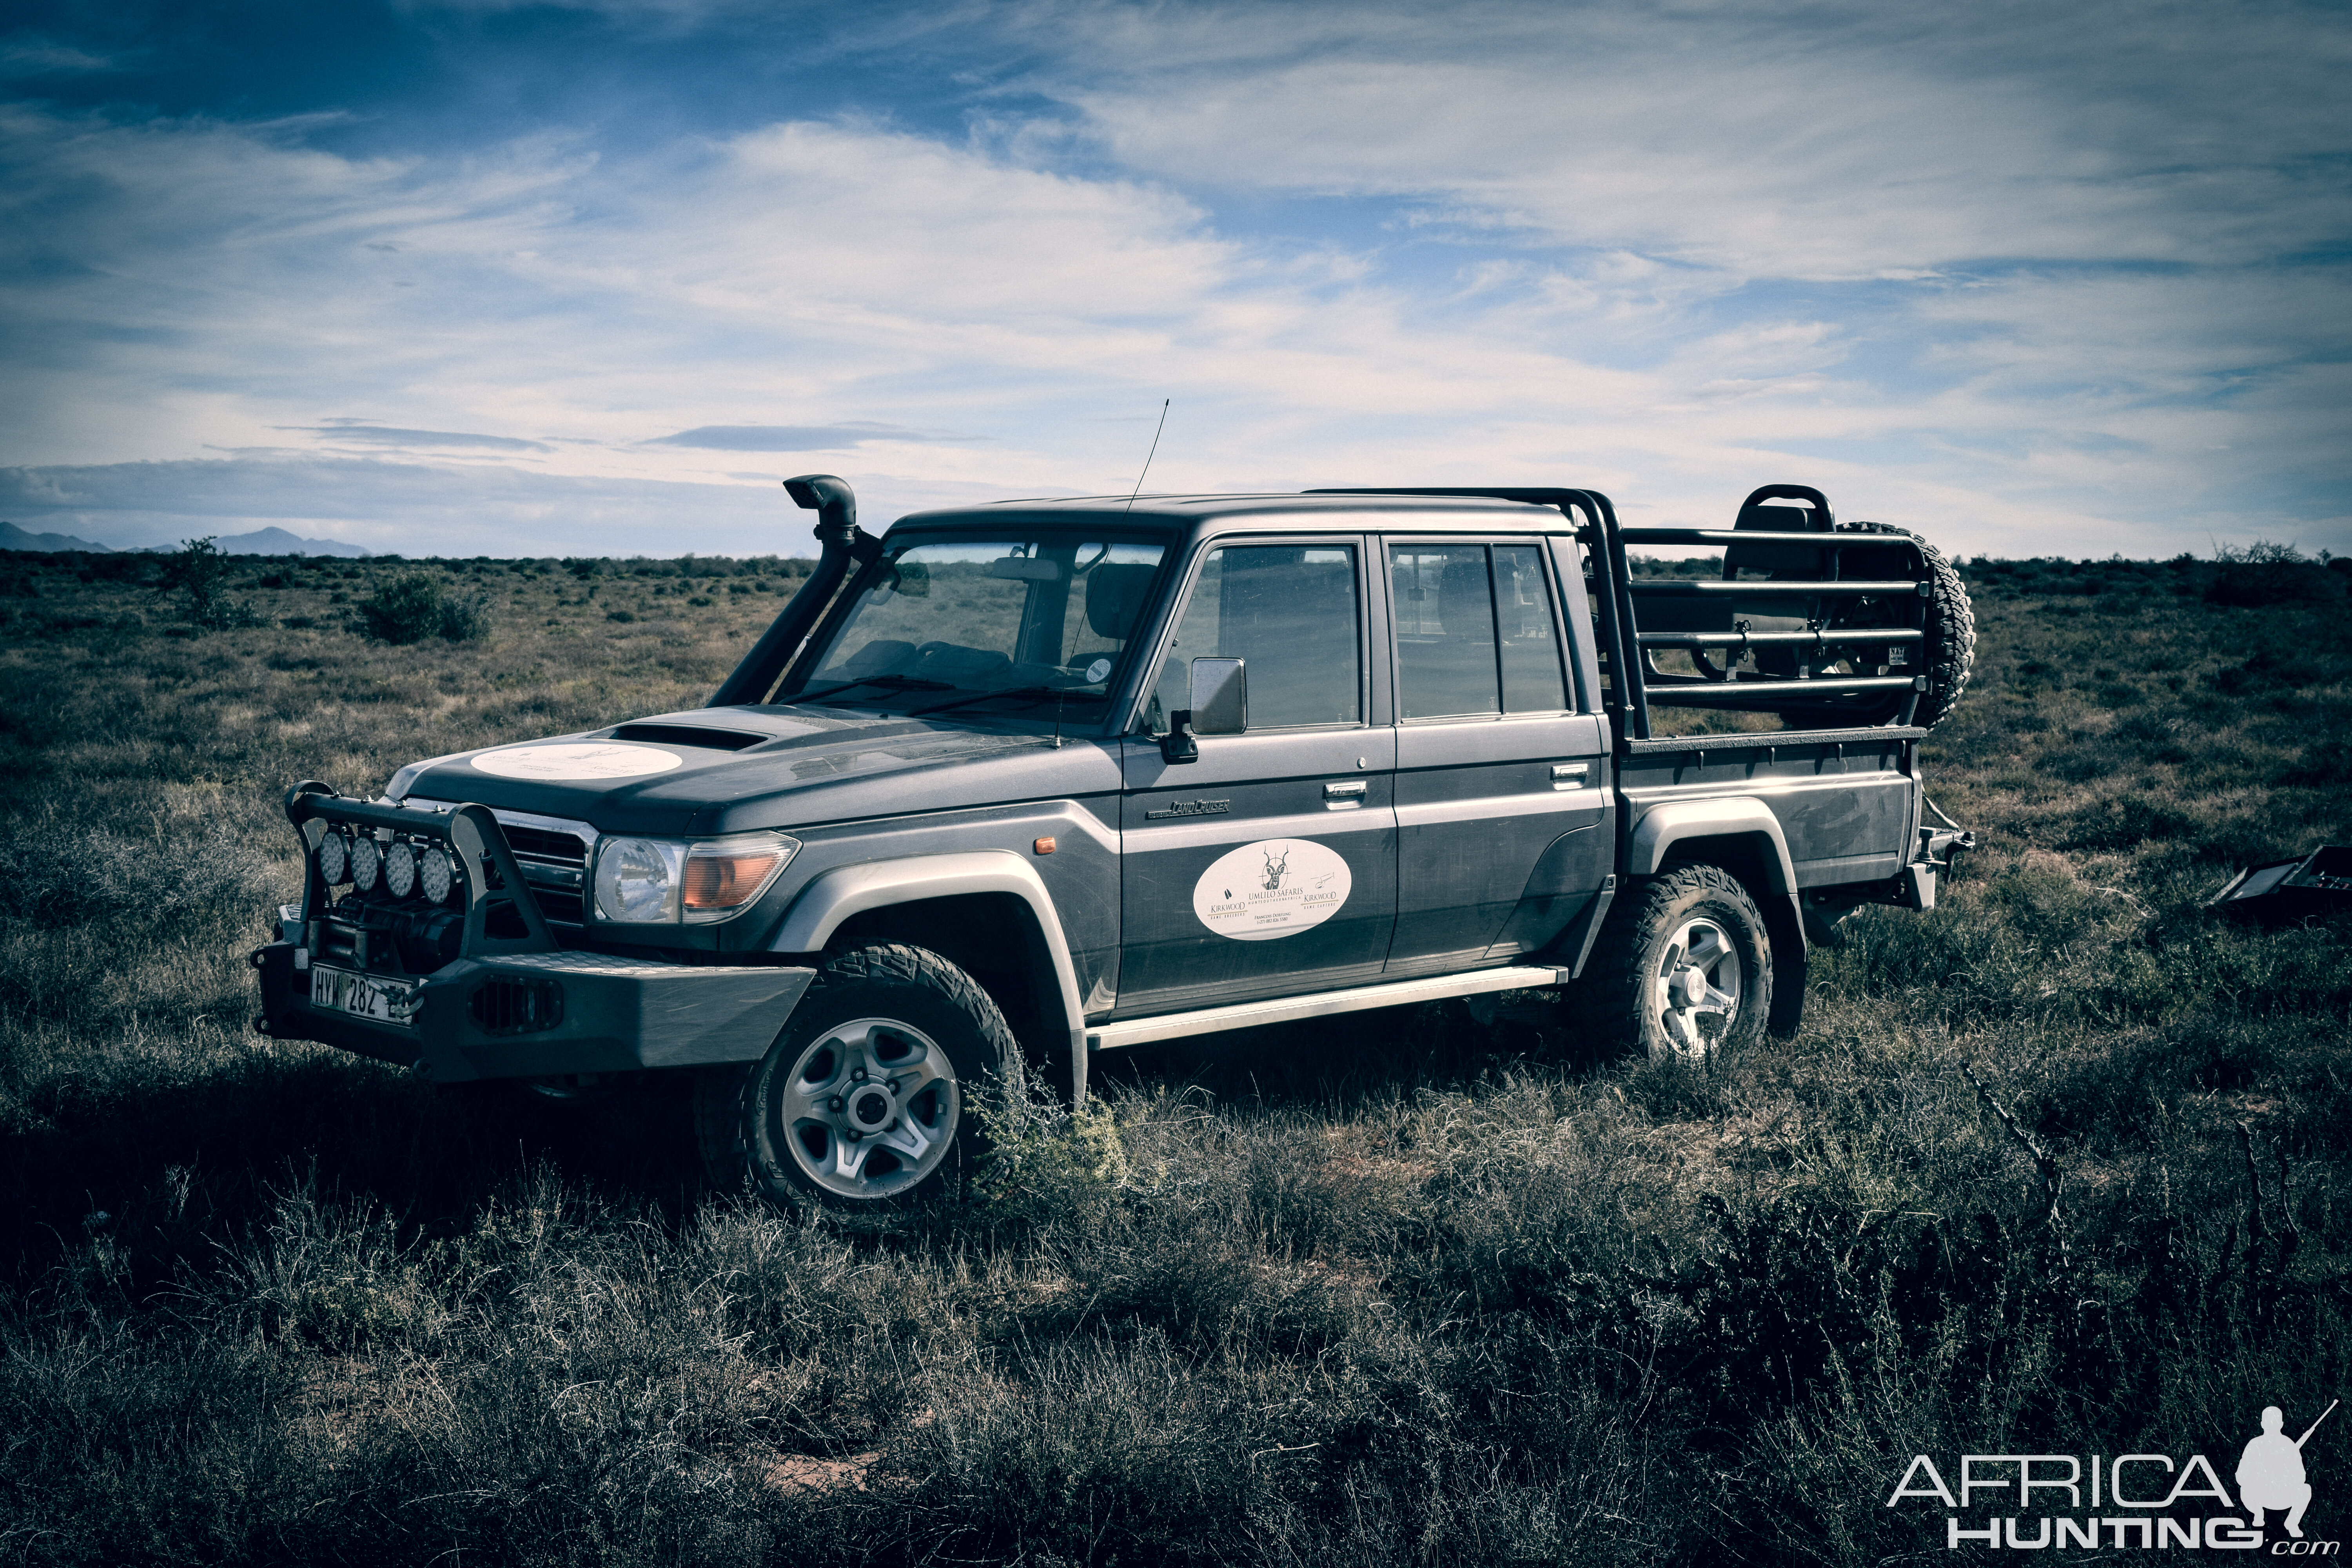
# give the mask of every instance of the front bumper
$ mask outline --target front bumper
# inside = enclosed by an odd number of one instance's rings
[[[406,1000],[402,1022],[370,1020],[311,1002],[310,954],[283,940],[255,951],[264,1008],[255,1026],[271,1037],[312,1040],[414,1069],[434,1082],[618,1072],[753,1061],[764,1054],[814,976],[810,968],[688,966],[574,950],[459,959],[427,975]]]

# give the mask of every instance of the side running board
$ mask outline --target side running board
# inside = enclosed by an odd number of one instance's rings
[[[1320,1016],[1509,990],[1552,989],[1570,983],[1571,971],[1548,964],[1503,968],[1370,985],[1092,1026],[1087,1030],[1088,1049],[1100,1050]]]

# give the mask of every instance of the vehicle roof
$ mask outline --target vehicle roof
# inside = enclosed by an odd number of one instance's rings
[[[1558,508],[1485,496],[1386,494],[1307,494],[1294,493],[1245,494],[1106,496],[1025,500],[918,512],[900,518],[891,528],[918,528],[1108,522],[1196,528],[1206,522],[1228,522],[1280,531],[1391,527],[1408,516],[1415,528],[1536,531],[1570,526]]]

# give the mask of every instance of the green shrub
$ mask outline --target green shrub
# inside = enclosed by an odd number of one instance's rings
[[[487,592],[478,590],[466,595],[446,594],[441,598],[439,623],[436,629],[445,639],[455,642],[477,640],[487,637],[490,628],[489,596]]]
[[[213,538],[184,541],[182,549],[164,557],[163,571],[155,591],[159,596],[178,591],[184,597],[184,615],[188,626],[198,628],[226,629],[257,626],[261,620],[249,601],[229,601],[221,595],[230,569],[228,559],[219,552]]]
[[[2297,604],[2326,604],[2341,601],[2344,578],[2320,563],[2305,560],[2293,546],[2259,542],[2242,548],[2224,546],[2218,552],[2221,564],[2205,591],[2207,602],[2223,605],[2255,608]]]
[[[373,638],[395,645],[409,645],[436,634],[450,641],[470,641],[486,636],[489,626],[488,595],[479,591],[465,595],[446,594],[436,579],[425,574],[407,574],[383,586],[358,605],[366,630]]]
[[[972,1186],[983,1207],[1008,1218],[1034,1219],[1099,1205],[1127,1184],[1130,1169],[1115,1115],[1097,1099],[1073,1113],[1044,1088],[1024,1083],[1009,1085],[992,1079],[972,1089],[972,1108],[988,1142]]]

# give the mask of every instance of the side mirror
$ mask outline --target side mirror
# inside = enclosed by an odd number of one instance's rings
[[[1202,735],[1241,733],[1246,729],[1246,690],[1245,660],[1232,658],[1206,657],[1192,658],[1190,670],[1192,732]]]

